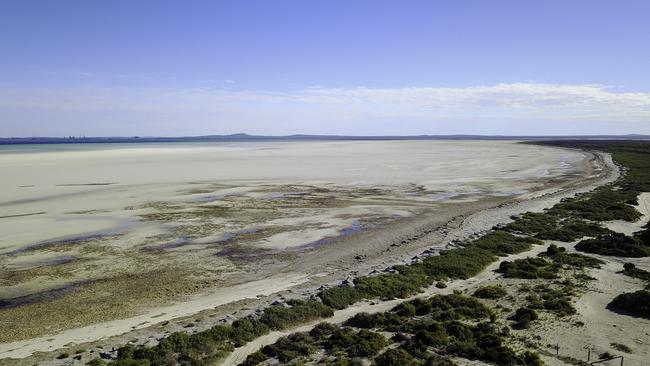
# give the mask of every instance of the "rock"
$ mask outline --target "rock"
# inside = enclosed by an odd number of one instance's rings
[[[342,281],[341,285],[343,286],[350,287],[354,287],[354,283],[353,280],[349,279],[346,279]]]

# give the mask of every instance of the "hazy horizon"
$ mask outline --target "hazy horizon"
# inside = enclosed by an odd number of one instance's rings
[[[639,136],[643,137],[650,136],[649,134],[630,133],[620,134],[584,134],[580,135],[560,134],[530,135],[498,134],[432,134],[394,135],[384,135],[368,134],[364,135],[322,134],[302,134],[300,133],[281,135],[276,134],[260,135],[243,132],[238,132],[230,134],[183,135],[167,135],[163,136],[149,135],[129,135],[79,136],[74,135],[58,136],[0,136],[0,139],[66,139],[74,140],[93,139],[187,139],[207,137],[232,137],[239,136],[280,138],[285,137],[337,137],[364,138],[364,137],[375,138],[389,138],[393,137],[397,138],[420,137],[442,137],[440,138],[449,137],[463,136],[474,137],[502,137],[506,138],[527,137],[598,137],[602,136],[611,137]]]
[[[258,1],[236,2],[192,1],[177,3],[111,1],[102,3],[68,0],[59,2],[9,1],[3,3],[0,69],[0,136],[192,136],[246,132],[255,135],[315,134],[320,135],[599,135],[650,134],[650,51],[641,45],[650,43],[650,26],[646,20],[650,7],[648,1],[558,1],[535,3],[509,0],[438,2],[421,1],[389,2],[355,1]]]

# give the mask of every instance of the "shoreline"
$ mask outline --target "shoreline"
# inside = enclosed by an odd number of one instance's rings
[[[430,236],[435,231],[437,235],[442,235],[442,243],[469,237],[489,229],[496,223],[501,223],[512,215],[518,213],[537,209],[541,209],[550,205],[564,197],[591,190],[596,186],[610,182],[617,178],[619,171],[613,164],[609,155],[599,153],[587,152],[590,157],[585,159],[585,164],[600,164],[603,170],[597,178],[592,176],[584,177],[577,182],[571,180],[565,185],[524,201],[517,201],[498,205],[494,207],[481,210],[460,218],[457,217],[443,225],[439,225],[436,229],[413,233],[417,241],[429,242],[427,247],[431,247]],[[57,350],[69,345],[71,339],[59,339],[56,343],[52,341],[53,336],[45,336],[22,341],[0,344],[0,354],[5,360],[9,357],[20,355],[27,357],[36,352],[43,351],[47,352]],[[403,252],[401,262],[407,261],[415,255],[421,254],[422,247],[409,243],[410,250]],[[292,284],[293,290],[274,292],[275,296],[296,292],[300,292],[304,295],[309,293],[310,289],[295,289],[296,284]],[[65,331],[65,333],[78,333],[80,328]],[[127,337],[132,332],[122,333],[122,338]],[[382,266],[386,267],[385,263],[374,264],[378,268]],[[251,308],[258,308],[270,299],[261,303]],[[101,327],[102,323],[93,325],[93,327]],[[192,312],[193,316],[197,316],[199,312]],[[176,322],[184,319],[176,317]],[[158,317],[159,323],[165,320]],[[149,315],[159,316],[159,313]],[[97,343],[90,341],[86,344]],[[446,243],[439,247],[444,248]],[[126,324],[120,329],[125,329]],[[311,291],[315,290],[312,285]],[[104,336],[109,333],[103,332]],[[317,281],[321,283],[326,281]]]
[[[280,331],[274,331],[237,348],[218,364],[222,366],[235,366],[246,360],[248,356],[265,346],[275,343],[280,338],[298,332],[308,331],[317,324],[323,322],[339,324],[361,312],[372,313],[384,312],[403,302],[419,298],[425,298],[434,295],[450,294],[455,290],[464,290],[489,280],[502,261],[519,259],[538,254],[547,248],[548,244],[546,240],[544,244],[533,246],[530,250],[500,258],[489,265],[476,276],[463,280],[452,280],[447,283],[447,288],[441,289],[434,284],[413,296],[384,301],[378,300],[364,300],[344,309],[335,311],[333,317],[318,320]],[[544,208],[552,206],[563,198],[584,192],[590,191],[601,185],[613,182],[620,177],[621,170],[611,159],[611,155],[599,152],[588,152],[604,164],[607,171],[602,173],[606,175],[597,182],[569,189],[570,190],[543,194],[527,201],[517,201],[497,207],[479,211],[465,218],[457,229],[449,233],[450,242],[468,239],[491,229],[494,225],[486,226],[486,222],[503,223],[511,222],[510,215],[530,211],[540,211]]]

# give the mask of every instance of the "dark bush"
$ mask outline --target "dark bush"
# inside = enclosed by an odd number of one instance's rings
[[[269,327],[265,324],[257,320],[246,318],[234,321],[231,327],[232,329],[231,338],[235,345],[238,347],[245,344],[250,341],[264,334],[268,333]]]
[[[96,358],[86,363],[87,366],[105,366],[107,362],[99,358]]]
[[[286,337],[282,337],[274,344],[264,347],[262,351],[266,356],[278,358],[281,362],[286,363],[299,357],[304,357],[308,356],[316,350],[316,345],[313,339],[308,333],[294,333]]]
[[[645,245],[639,238],[619,233],[614,233],[606,235],[601,235],[594,239],[587,239],[578,243],[575,248],[580,251],[591,253],[611,256],[630,257],[645,257],[650,256],[650,247]]]
[[[637,278],[645,281],[650,282],[650,271],[648,271],[641,269],[637,268],[634,264],[630,263],[625,263],[624,265],[624,269],[622,273],[630,277]]]
[[[240,364],[239,366],[255,366],[262,362],[264,362],[267,358],[267,356],[261,351],[257,351],[247,357],[245,361]]]
[[[289,326],[313,320],[319,318],[331,317],[334,310],[321,302],[315,301],[292,300],[287,303],[289,307],[281,305],[275,306],[271,306],[265,309],[259,321],[273,330],[279,330]]]
[[[407,352],[400,348],[395,349],[390,349],[382,354],[375,358],[375,366],[417,366],[418,362]]]
[[[494,286],[486,286],[478,288],[474,293],[475,297],[487,299],[496,299],[501,298],[507,295],[507,292],[502,286],[496,285]]]
[[[355,336],[355,341],[347,350],[349,357],[357,357],[368,358],[377,354],[380,350],[386,346],[387,342],[386,338],[381,334],[362,329]]]
[[[319,292],[318,296],[320,297],[324,304],[331,307],[335,309],[343,309],[355,303],[363,298],[363,294],[360,293],[356,288],[348,286],[342,286],[340,287],[330,288]]]
[[[524,366],[543,366],[544,364],[540,357],[539,353],[535,353],[530,351],[524,351],[519,358],[521,359],[521,364]]]
[[[332,333],[341,328],[337,325],[329,323],[321,322],[311,329],[309,333],[313,338],[317,340],[321,340],[325,339],[331,335]]]
[[[559,270],[559,266],[548,260],[541,258],[530,258],[519,259],[512,261],[503,261],[496,272],[502,273],[504,277],[511,278],[534,279],[540,278],[549,279],[557,278],[557,273]]]
[[[609,309],[628,315],[650,319],[650,291],[644,290],[618,295],[608,306]]]
[[[538,256],[550,259],[557,265],[568,266],[576,268],[583,268],[587,267],[592,268],[599,268],[604,262],[596,258],[576,253],[566,253],[566,249],[562,247],[558,247],[554,244],[551,244],[546,251]]]
[[[539,316],[535,310],[528,308],[520,308],[516,310],[516,313],[508,319],[515,321],[515,325],[513,327],[516,329],[525,329],[529,328],[531,321],[537,320]]]

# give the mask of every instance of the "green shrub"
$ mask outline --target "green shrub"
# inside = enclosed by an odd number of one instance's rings
[[[546,285],[539,285],[534,288],[534,292],[528,295],[526,298],[529,302],[528,307],[532,309],[541,309],[550,311],[554,313],[558,316],[563,316],[575,314],[576,310],[570,302],[571,296],[575,295],[575,290],[572,284],[568,284],[558,289],[553,289]]]
[[[249,318],[244,318],[233,321],[231,328],[232,330],[230,337],[237,347],[241,346],[256,338],[269,332],[269,326],[260,321]]]
[[[262,351],[257,351],[247,357],[245,361],[240,364],[240,366],[255,366],[262,362],[264,362],[267,358]]]
[[[424,345],[429,346],[438,347],[446,345],[449,343],[449,337],[441,325],[433,329],[423,329],[416,331],[412,339],[416,342]]]
[[[556,264],[578,268],[583,268],[587,267],[592,268],[599,268],[604,262],[596,258],[575,253],[566,253],[566,249],[562,247],[558,247],[554,244],[551,244],[546,251],[538,256],[550,259]]]
[[[318,295],[321,299],[325,305],[329,306],[335,309],[343,309],[355,303],[363,298],[363,294],[360,293],[356,288],[347,286],[331,288],[320,291]]]
[[[313,339],[308,333],[294,333],[286,337],[283,337],[271,345],[264,347],[262,351],[265,356],[278,358],[280,362],[286,363],[300,357],[308,356],[316,350],[316,345]],[[256,359],[260,359],[262,358],[256,355]]]
[[[291,307],[286,307],[281,305],[277,306],[271,306],[265,309],[259,321],[273,330],[279,330],[295,324],[302,323],[319,318],[325,318],[333,316],[333,309],[322,303],[317,301],[290,300],[287,304]]]
[[[650,282],[650,271],[648,271],[641,269],[637,268],[634,264],[630,263],[625,263],[624,265],[624,269],[622,273],[630,277],[637,278],[645,281]]]
[[[86,363],[87,366],[105,366],[106,364],[106,362],[100,358],[96,358]]]
[[[501,298],[507,295],[507,291],[503,287],[499,285],[495,285],[491,286],[486,286],[478,288],[474,293],[475,297],[487,299],[496,299]]]
[[[511,262],[509,261],[502,261],[497,271],[497,272],[502,273],[505,277],[510,278],[533,279],[541,278],[548,279],[556,278],[560,267],[552,262],[542,258],[535,258],[527,257],[529,258],[518,259]]]
[[[548,211],[540,213],[527,212],[518,217],[515,217],[513,222],[504,226],[502,230],[534,236],[536,239],[547,240],[554,240],[568,242],[587,236],[592,236],[596,234],[603,234],[611,232],[598,224],[586,221],[578,218],[568,217],[564,214],[557,211]]]
[[[377,366],[417,366],[418,362],[407,352],[400,348],[395,349],[390,349],[385,352],[379,356],[375,358],[374,363]]]
[[[386,346],[387,342],[386,338],[381,334],[364,329],[356,332],[349,328],[343,328],[335,330],[329,338],[323,345],[327,349],[337,351],[346,352],[349,357],[363,357],[365,358],[374,356],[380,350]]]
[[[115,361],[110,363],[111,366],[150,366],[151,364],[152,363],[148,360],[144,359],[119,359]]]
[[[542,244],[542,241],[529,237],[516,236],[508,232],[497,230],[484,235],[481,237],[469,243],[469,246],[476,247],[489,251],[498,256],[505,256],[522,252],[530,249],[533,244]]]
[[[335,331],[339,329],[339,326],[334,324],[329,323],[321,322],[311,329],[309,333],[311,337],[317,340],[321,340],[325,339],[331,335]]]
[[[609,309],[628,315],[650,319],[650,291],[645,290],[635,291],[637,292],[619,294],[608,306]]]
[[[576,313],[576,309],[568,300],[560,298],[552,298],[554,299],[544,300],[544,309],[552,311],[558,316],[563,316],[572,315]]]
[[[575,248],[580,251],[597,254],[613,256],[628,257],[645,257],[650,256],[650,247],[645,245],[642,240],[636,237],[618,233],[613,233],[606,235],[601,235],[594,239],[587,239],[578,243]]]
[[[539,317],[536,311],[532,309],[523,307],[516,310],[515,314],[508,319],[515,321],[514,329],[527,329],[531,321],[537,320]]]
[[[366,298],[379,298],[386,300],[397,298],[405,298],[421,291],[423,283],[413,279],[413,276],[409,276],[399,273],[385,273],[375,276],[367,276],[358,278],[354,280],[355,288],[358,291]]]
[[[519,358],[520,358],[522,366],[543,366],[544,364],[540,357],[541,356],[537,353],[532,352],[530,351],[524,351]]]
[[[359,357],[368,358],[377,354],[380,350],[386,346],[387,342],[386,338],[381,334],[362,329],[355,336],[355,341],[347,350],[349,357]]]

